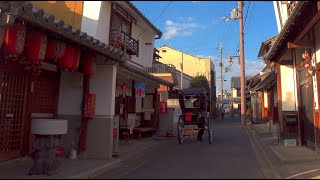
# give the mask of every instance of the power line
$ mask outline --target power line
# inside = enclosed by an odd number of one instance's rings
[[[248,12],[249,12],[250,4],[250,0],[249,2],[246,14],[244,24],[244,30],[245,28],[246,23]],[[227,70],[231,70],[232,65],[234,61],[231,61],[231,62],[228,67]],[[239,52],[239,47],[240,43],[239,41],[235,52],[235,55],[238,50]],[[223,79],[224,79],[229,71],[227,71],[224,75]]]
[[[163,11],[161,13],[153,22],[154,23],[158,20],[167,9],[172,2],[173,1],[170,1]],[[143,31],[143,32],[138,35],[135,39],[136,39],[142,35],[142,34],[146,32],[146,30]]]

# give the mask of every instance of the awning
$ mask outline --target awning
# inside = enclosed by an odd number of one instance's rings
[[[306,27],[313,17],[318,11],[317,10],[317,2],[319,1],[297,1],[297,2],[291,14],[286,21],[283,27],[277,37],[276,40],[271,47],[268,53],[266,54],[265,59],[268,60],[272,61],[276,61],[282,53],[286,50],[287,50],[287,42],[294,41],[298,36],[298,35],[305,29],[301,27]]]
[[[274,81],[276,80],[277,76],[276,77],[276,73],[275,71],[271,71],[265,78],[261,79],[261,81],[258,85],[253,88],[255,91],[259,90],[264,87],[270,84]]]

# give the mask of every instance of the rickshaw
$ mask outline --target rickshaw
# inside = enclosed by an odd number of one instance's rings
[[[177,123],[178,139],[179,143],[182,144],[186,136],[191,136],[185,134],[185,129],[200,130],[204,130],[204,135],[206,131],[207,132],[209,143],[212,144],[213,132],[212,128],[212,124],[210,116],[210,105],[208,101],[207,92],[205,88],[191,88],[187,89],[183,89],[179,91],[179,102],[182,113],[179,117],[178,124]],[[186,127],[194,126],[197,124],[198,128],[188,128]],[[188,102],[189,98],[191,98],[192,107]]]

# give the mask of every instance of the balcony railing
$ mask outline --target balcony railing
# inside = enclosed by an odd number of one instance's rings
[[[116,29],[111,31],[109,39],[110,39],[109,41],[110,45],[120,48],[125,52],[130,55],[135,55],[139,56],[139,41],[134,39],[127,34],[122,31],[118,30],[120,29]]]
[[[139,53],[139,41],[136,40],[131,37],[125,33],[123,32],[121,32],[121,45],[124,46],[124,50],[130,50],[128,51],[132,54],[130,55],[137,55],[138,57]]]
[[[288,1],[287,6],[287,10],[288,18],[290,16],[298,1]]]

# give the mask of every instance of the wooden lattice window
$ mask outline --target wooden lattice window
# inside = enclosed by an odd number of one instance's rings
[[[19,157],[23,148],[23,141],[25,133],[26,119],[26,107],[27,98],[28,78],[29,77],[27,72],[25,72],[21,66],[9,65],[0,65],[0,160],[4,160]]]
[[[39,77],[34,83],[33,91],[31,96],[32,100],[31,102],[32,106],[31,111],[33,113],[51,113],[55,114],[57,113],[58,105],[59,87],[60,81],[60,73],[51,71],[43,70],[40,75]]]

